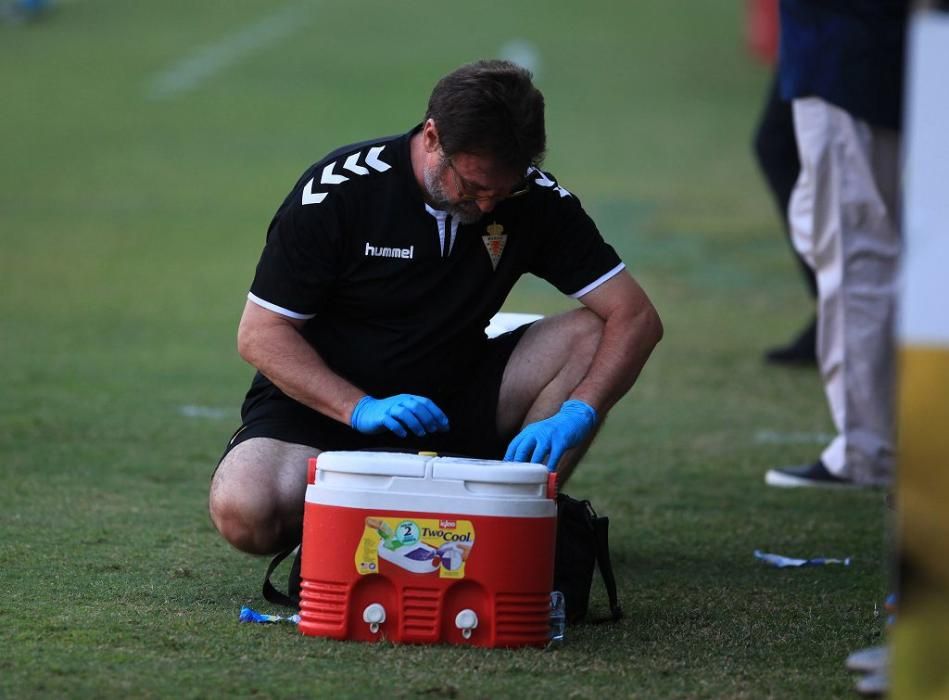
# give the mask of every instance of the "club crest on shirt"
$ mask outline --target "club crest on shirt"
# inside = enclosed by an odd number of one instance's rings
[[[496,269],[506,244],[507,235],[503,233],[504,227],[495,221],[486,227],[487,234],[481,237],[484,242],[492,264],[493,269]]]

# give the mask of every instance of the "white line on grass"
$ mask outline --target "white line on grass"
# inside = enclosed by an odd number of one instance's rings
[[[146,98],[150,100],[162,100],[174,98],[200,87],[204,83],[242,60],[251,53],[272,44],[298,30],[304,26],[308,8],[312,6],[311,1],[289,5],[249,25],[243,29],[212,44],[198,48],[152,78],[146,89]]]
[[[198,418],[221,419],[234,417],[231,411],[219,408],[195,405],[183,405],[178,408],[178,413],[184,417],[193,418]]]
[[[754,436],[754,442],[760,444],[825,444],[829,442],[833,439],[833,435],[818,432],[814,433],[808,432],[782,432],[771,430],[758,430]]]

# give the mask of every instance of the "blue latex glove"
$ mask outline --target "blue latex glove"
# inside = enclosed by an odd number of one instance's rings
[[[550,471],[553,471],[565,451],[577,445],[587,437],[597,422],[597,414],[594,408],[579,400],[573,399],[565,402],[557,413],[549,418],[527,425],[511,442],[504,457],[505,461],[515,461],[539,463],[545,463]]]
[[[379,400],[366,395],[356,404],[351,417],[351,427],[364,434],[378,434],[388,430],[400,437],[406,437],[409,431],[420,437],[432,433],[449,431],[449,419],[438,406],[428,398],[409,394],[401,394]]]

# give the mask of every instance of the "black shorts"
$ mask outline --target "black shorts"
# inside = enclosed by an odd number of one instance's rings
[[[269,383],[263,391],[252,389],[242,407],[242,425],[231,437],[221,458],[240,443],[255,437],[267,437],[290,443],[307,445],[319,450],[359,450],[432,451],[440,454],[489,459],[502,459],[509,443],[515,433],[504,435],[498,434],[496,417],[499,392],[504,370],[513,351],[530,324],[487,341],[487,350],[468,377],[452,392],[443,396],[429,396],[447,415],[451,427],[448,432],[418,437],[410,433],[405,439],[390,432],[374,435],[365,435],[294,400]]]

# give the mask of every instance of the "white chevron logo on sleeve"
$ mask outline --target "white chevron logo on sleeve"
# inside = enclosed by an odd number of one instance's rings
[[[538,174],[534,181],[537,185],[548,188],[554,187],[555,191],[558,192],[561,198],[568,196],[572,196],[570,192],[561,186],[554,186],[558,184],[553,180],[547,177],[545,173],[538,168],[534,167],[529,170]]]
[[[389,164],[381,160],[379,157],[385,146],[378,146],[370,149],[365,161],[367,165],[368,165],[379,172],[384,172],[392,168]]]
[[[555,185],[555,181],[548,178],[545,173],[538,168],[535,167],[530,170],[538,175],[537,176],[534,181],[537,184],[543,187],[551,187]]]
[[[358,159],[362,152],[358,152],[349,156],[344,163],[343,168],[357,175],[365,175],[369,173],[368,169],[357,164]]]
[[[391,169],[391,165],[381,160],[380,155],[386,146],[377,146],[369,149],[364,163],[380,173]],[[320,183],[324,185],[336,185],[348,181],[349,177],[335,172],[336,160],[324,167],[321,173]],[[312,192],[315,178],[311,178],[304,188],[302,195],[302,205],[319,204],[327,197],[328,192]],[[342,165],[343,169],[359,176],[367,175],[371,172],[367,167],[357,164],[362,152],[357,152],[348,156]]]
[[[314,182],[314,178],[311,178],[304,188],[302,195],[302,205],[315,204],[319,204],[326,198],[327,194],[326,192],[320,192],[314,193],[312,189]]]
[[[349,178],[345,176],[335,174],[334,170],[335,162],[333,162],[323,168],[321,179],[321,184],[330,184],[332,185],[339,184],[348,180]]]

